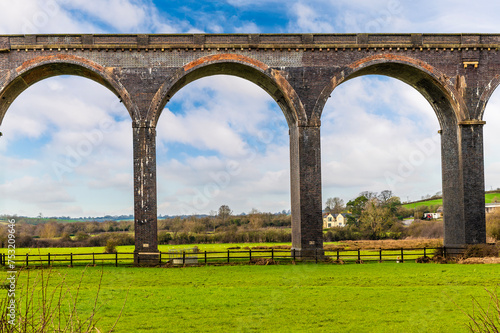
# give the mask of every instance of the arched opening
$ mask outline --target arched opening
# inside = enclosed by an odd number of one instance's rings
[[[457,230],[464,220],[463,211],[457,208],[456,202],[460,200],[461,182],[458,178],[458,165],[457,124],[465,112],[462,102],[446,84],[439,81],[433,70],[407,59],[401,59],[397,62],[389,61],[383,57],[374,57],[354,64],[343,72],[343,76],[334,79],[331,88],[324,91],[332,94],[331,103],[325,110],[332,109],[331,115],[322,114],[324,199],[334,196],[343,197],[334,193],[343,189],[350,193],[349,199],[354,199],[362,191],[380,192],[387,189],[403,201],[414,200],[429,196],[442,194],[444,198],[443,205],[445,217],[445,244],[462,244],[465,230],[459,236]],[[325,148],[330,140],[335,142],[337,150],[331,153]],[[336,142],[335,130],[345,137]],[[369,78],[365,75],[384,75]],[[440,164],[441,151],[445,153]],[[325,141],[331,131],[331,139]],[[358,133],[349,138],[349,133]],[[388,77],[394,78],[404,82],[399,82]]]
[[[497,88],[490,98],[484,112],[484,119],[487,123],[484,127],[484,148],[485,170],[485,182],[486,190],[489,191],[495,190],[500,188],[500,156],[498,153],[498,143],[500,140],[500,133],[498,129],[500,125],[500,92]],[[498,198],[500,202],[500,194]]]
[[[431,196],[441,191],[442,184],[441,173],[439,125],[431,106],[419,92],[401,81],[383,76],[363,76],[344,83],[334,90],[322,113],[322,164],[323,198],[340,197],[346,202],[355,198],[362,191],[380,192],[384,190],[390,190],[403,201],[421,200],[423,196]]]
[[[498,233],[494,231],[498,229],[500,224],[500,156],[498,153],[498,142],[500,142],[500,111],[500,92],[498,87],[491,96],[486,106],[483,119],[486,123],[483,128],[484,138],[484,169],[486,198],[486,233],[489,241],[493,242],[498,239]]]
[[[0,206],[3,213],[30,216],[45,216],[94,217],[108,215],[128,215],[133,213],[131,119],[127,110],[116,96],[117,91],[108,84],[103,84],[103,80],[85,70],[73,71],[81,66],[60,64],[61,68],[56,65],[40,66],[26,71],[1,92],[3,98],[0,149],[2,157],[0,186],[2,199]],[[91,81],[77,76],[89,77]],[[61,74],[75,74],[68,77]]]
[[[227,205],[237,214],[250,212],[253,208],[265,212],[278,212],[290,210],[290,189],[288,125],[280,107],[269,94],[269,89],[262,89],[245,79],[239,78],[246,73],[229,71],[229,75],[201,76],[218,73],[212,67],[211,71],[198,73],[183,83],[183,88],[175,88],[176,94],[170,98],[157,124],[158,206],[158,215],[178,215],[207,214],[211,211],[215,211],[222,205]]]

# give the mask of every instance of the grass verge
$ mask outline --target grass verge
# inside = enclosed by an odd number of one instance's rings
[[[500,282],[497,265],[455,265],[382,263],[357,265],[305,264],[269,266],[208,266],[167,269],[157,268],[104,267],[97,306],[101,331],[108,331],[116,320],[123,305],[123,300],[129,289],[128,300],[114,332],[290,332],[462,332],[467,332],[468,316],[462,312],[471,313],[473,297],[479,304],[486,304],[490,296],[484,292],[484,288],[494,289]],[[89,313],[95,305],[95,295],[102,268],[89,268],[81,282],[77,309],[78,313]],[[83,268],[54,268],[68,284],[79,282]],[[26,283],[26,273],[22,272],[17,283]]]

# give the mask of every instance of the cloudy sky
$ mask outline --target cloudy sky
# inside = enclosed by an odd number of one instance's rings
[[[8,111],[0,128],[4,135],[0,140],[0,214],[59,216],[91,216],[131,214],[133,209],[131,122],[127,112],[114,95],[105,88],[87,79],[75,77],[56,77],[39,82],[20,95]],[[0,0],[0,34],[59,33],[259,33],[319,32],[332,33],[363,32],[438,32],[449,33],[466,32],[499,33],[500,4],[489,1],[437,1],[291,0],[150,1],[146,0],[35,0],[12,1]],[[199,80],[185,87],[169,102],[159,121],[157,143],[158,175],[158,213],[164,215],[207,213],[223,204],[229,205],[235,213],[248,212],[253,208],[272,212],[290,209],[289,155],[287,126],[284,117],[275,102],[260,88],[242,79],[225,76],[216,76]],[[349,200],[363,190],[377,191],[390,189],[405,201],[441,191],[440,151],[437,120],[430,106],[417,91],[394,79],[377,76],[366,76],[346,82],[335,90],[325,108],[322,120],[322,158],[323,200],[336,196]],[[487,107],[485,115],[485,168],[487,189],[500,187],[500,158],[497,147],[500,139],[500,92],[496,92]],[[417,155],[423,158],[410,165],[403,177],[395,178],[401,168]]]

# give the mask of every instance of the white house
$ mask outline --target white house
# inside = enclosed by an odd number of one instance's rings
[[[345,215],[346,214],[337,214],[326,213],[323,217],[323,228],[342,227],[346,226],[347,219]]]

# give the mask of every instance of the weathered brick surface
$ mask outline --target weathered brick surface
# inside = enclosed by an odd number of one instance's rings
[[[122,99],[134,122],[134,178],[136,229],[136,248],[138,252],[156,252],[156,172],[154,141],[155,126],[162,109],[171,97],[184,86],[201,77],[218,74],[237,75],[256,83],[268,92],[282,108],[290,128],[292,217],[293,223],[293,247],[304,253],[321,247],[321,177],[319,131],[322,110],[332,91],[344,81],[359,76],[373,74],[387,75],[404,81],[422,93],[434,108],[442,129],[443,189],[445,212],[445,244],[460,245],[485,241],[483,196],[484,180],[481,121],[486,103],[500,82],[500,34],[221,34],[59,35],[18,35],[0,36],[0,121],[15,97],[32,84],[47,77],[58,75],[78,75],[90,78],[106,86]]]

